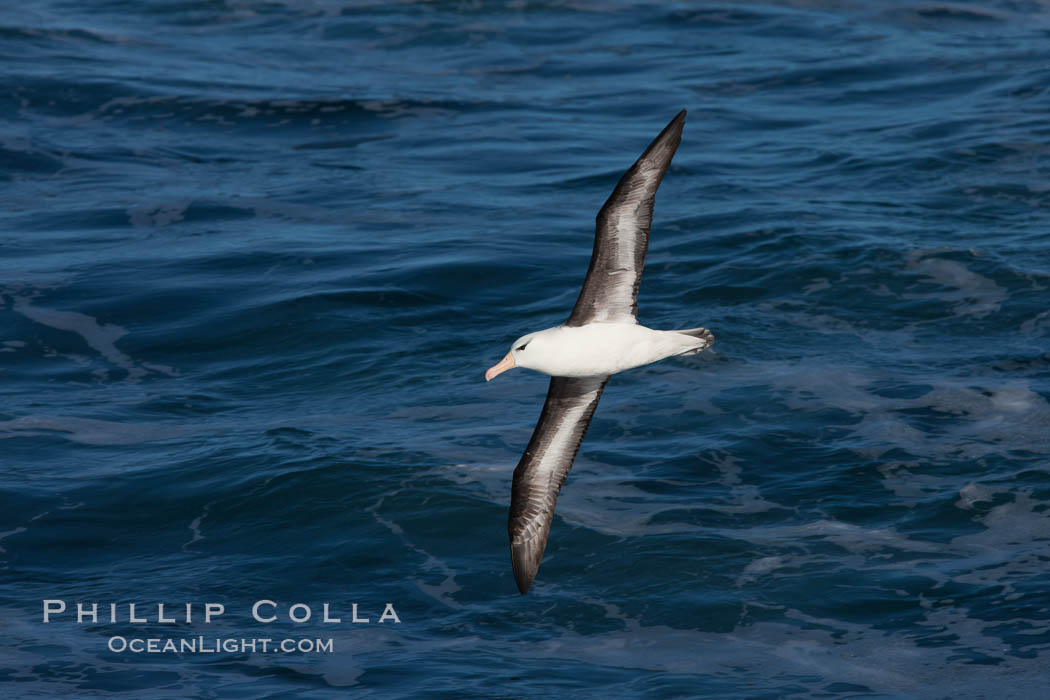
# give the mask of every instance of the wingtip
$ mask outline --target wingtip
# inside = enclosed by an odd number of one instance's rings
[[[537,574],[542,556],[542,550],[538,554],[525,542],[511,542],[511,548],[512,568],[516,584],[520,593],[524,595],[528,592]]]
[[[686,119],[687,113],[687,109],[683,109],[675,115],[665,128],[665,131],[672,129],[672,128],[679,132],[684,127],[684,123]]]
[[[670,121],[649,145],[632,167],[625,173],[613,194],[599,213],[599,218],[605,209],[614,199],[619,188],[625,184],[640,167],[660,171],[654,182],[657,187],[668,167],[681,141],[685,122],[686,110],[683,109]],[[651,190],[655,193],[655,187]]]
[[[515,571],[515,576],[516,584],[521,595],[526,595],[530,589],[534,576],[530,577],[526,575],[519,575],[519,572]]]

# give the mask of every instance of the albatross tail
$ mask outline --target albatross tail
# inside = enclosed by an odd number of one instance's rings
[[[714,343],[714,335],[707,328],[698,328],[672,331],[676,333],[697,339],[696,347],[691,348],[681,353],[681,355],[692,355],[697,354]]]

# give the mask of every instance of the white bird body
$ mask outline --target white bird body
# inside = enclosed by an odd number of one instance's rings
[[[556,377],[589,377],[606,376],[674,356],[698,352],[710,344],[709,338],[689,335],[683,332],[654,330],[635,323],[592,323],[581,326],[558,326],[524,336],[514,343],[512,351],[516,366],[531,369]]]

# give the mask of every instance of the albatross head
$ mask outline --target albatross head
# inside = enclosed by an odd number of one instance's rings
[[[545,352],[547,336],[554,328],[523,335],[513,343],[510,350],[502,360],[485,372],[485,380],[489,381],[506,370],[516,367],[523,367],[533,369],[539,369],[538,365],[542,365]]]

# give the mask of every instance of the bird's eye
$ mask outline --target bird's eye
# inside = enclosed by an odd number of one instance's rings
[[[528,343],[525,343],[520,346],[514,349],[517,351],[519,351],[524,350]]]

